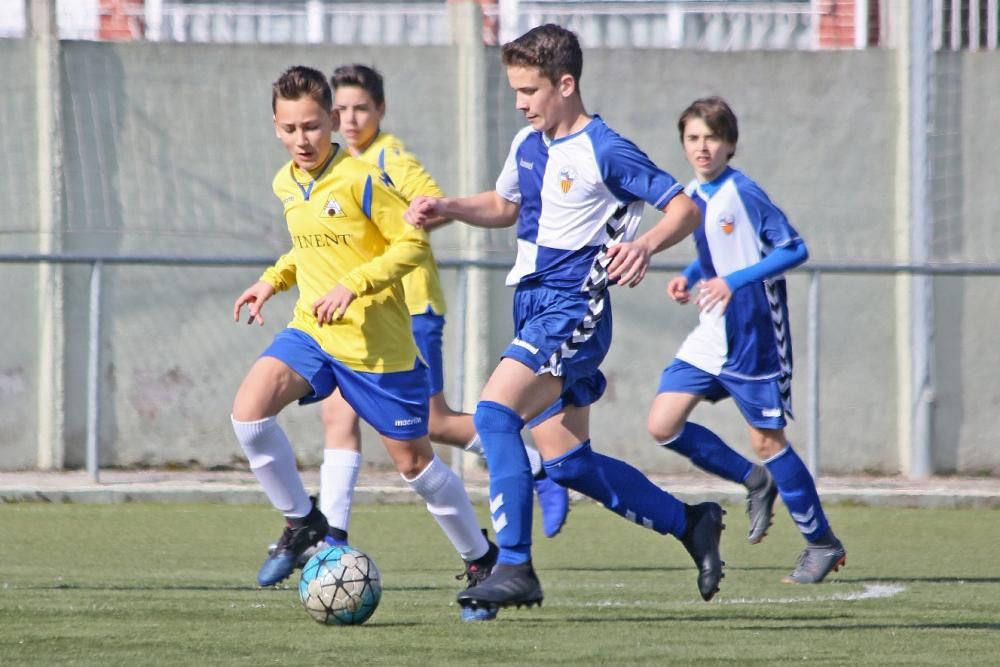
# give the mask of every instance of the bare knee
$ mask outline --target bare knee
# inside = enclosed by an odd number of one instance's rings
[[[397,471],[407,480],[412,480],[419,476],[433,460],[434,456],[428,437],[424,437],[419,439],[410,441],[401,441],[388,438],[383,438],[384,443]]]
[[[661,443],[665,443],[676,439],[680,434],[683,429],[683,423],[679,423],[674,420],[665,421],[661,420],[655,420],[653,415],[650,415],[647,426],[649,433],[656,442]]]
[[[671,392],[659,394],[654,400],[647,419],[647,430],[654,440],[659,443],[667,442],[677,438],[681,433],[691,411],[700,399],[696,396]]]
[[[766,460],[771,458],[780,452],[787,446],[787,441],[783,429],[760,429],[751,427],[751,446],[757,456],[762,460]]]

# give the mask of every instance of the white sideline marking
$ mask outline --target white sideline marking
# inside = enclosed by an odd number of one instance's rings
[[[760,604],[785,604],[808,603],[827,601],[851,601],[877,599],[893,597],[905,591],[906,587],[900,584],[863,584],[865,590],[857,592],[833,593],[828,595],[802,596],[787,598],[751,598],[717,599],[712,604],[733,605]],[[604,608],[611,607],[642,606],[655,605],[663,601],[640,601],[631,603],[615,600],[604,600],[584,604],[584,606]],[[700,606],[705,603],[699,601],[691,603]]]
[[[804,596],[789,598],[749,598],[725,599],[719,600],[719,604],[780,604],[803,603],[826,601],[850,601],[885,598],[892,597],[906,591],[905,586],[898,584],[864,584],[864,592],[834,593],[829,595],[809,596]]]

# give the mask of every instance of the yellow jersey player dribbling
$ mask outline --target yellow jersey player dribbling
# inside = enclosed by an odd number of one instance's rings
[[[322,400],[338,388],[350,405],[378,431],[397,469],[413,489],[427,501],[427,507],[465,562],[494,561],[496,549],[480,532],[474,511],[460,479],[433,453],[427,435],[428,398],[425,368],[413,340],[399,279],[428,256],[427,236],[403,221],[406,204],[396,191],[384,185],[377,170],[352,158],[330,139],[339,124],[328,82],[319,71],[302,66],[289,68],[272,86],[275,133],[292,158],[275,176],[273,190],[283,206],[293,247],[235,300],[233,317],[238,322],[243,305],[248,307],[251,320],[263,323],[262,307],[276,292],[297,286],[299,293],[292,320],[255,362],[237,392],[232,409],[232,426],[253,471],[273,506],[285,516],[287,527],[256,578],[262,587],[281,582],[329,537],[329,524],[304,488],[290,443],[275,416],[293,400],[305,404]]]

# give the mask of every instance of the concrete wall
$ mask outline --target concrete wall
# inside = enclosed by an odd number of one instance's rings
[[[361,48],[82,43],[62,43],[67,251],[199,256],[276,256],[286,248],[286,230],[268,184],[285,157],[270,125],[270,83],[288,64],[310,64],[326,71],[343,62],[372,62],[385,73],[389,108],[385,128],[403,137],[449,193],[458,187],[455,63],[452,48]],[[819,53],[786,52],[702,53],[655,50],[588,51],[581,85],[587,106],[645,149],[653,159],[684,182],[690,175],[677,141],[676,117],[693,98],[717,93],[728,97],[740,117],[741,138],[734,164],[759,180],[808,242],[814,260],[892,262],[897,105],[894,54],[886,51]],[[106,465],[231,464],[242,458],[227,421],[232,395],[251,362],[287,320],[294,297],[284,294],[270,304],[266,327],[235,326],[231,321],[231,302],[259,273],[259,268],[108,267],[105,279],[101,456]],[[898,471],[895,334],[893,287],[889,277],[829,276],[823,280],[821,366],[822,468],[823,472]],[[989,315],[998,309],[994,278],[937,280],[938,365],[934,463],[941,471],[1000,471],[995,410],[980,409],[999,402],[992,378],[997,365],[996,346],[989,345]],[[695,321],[695,312],[669,303],[663,292],[668,275],[652,273],[640,288],[614,290],[616,342],[605,365],[610,391],[593,410],[593,439],[597,449],[625,457],[651,472],[682,470],[687,464],[656,447],[645,433],[645,417],[661,370]],[[947,175],[963,186],[960,213],[948,222],[977,253],[999,206],[987,182],[1000,133],[969,130],[997,123],[998,54],[958,54],[951,70],[959,72],[962,161]],[[34,392],[35,289],[30,268],[0,264],[14,325],[0,356],[0,468],[28,467],[35,461]],[[4,249],[31,250],[31,213],[38,197],[30,173],[22,173],[34,149],[32,96],[1,95],[0,226]],[[84,462],[87,270],[78,266],[67,270],[67,466]],[[487,53],[487,172],[496,174],[520,122],[495,49]],[[790,281],[797,373],[794,396],[800,420],[805,414],[806,275],[794,274]],[[318,409],[290,408],[281,416],[304,464],[319,461],[321,436]],[[510,294],[497,270],[491,287],[490,348],[497,355],[510,338]],[[18,89],[32,90],[30,51],[24,42],[0,42],[0,75]],[[694,416],[747,452],[745,428],[733,405],[699,407]],[[486,232],[490,257],[513,260],[513,230]],[[457,230],[448,228],[434,235],[439,258],[458,256]],[[455,386],[455,330],[446,332],[446,390]],[[689,241],[663,254],[660,261],[687,262],[694,250]],[[366,458],[380,464],[387,462],[374,436],[366,431]],[[804,447],[806,423],[790,427],[791,441]],[[454,272],[444,271],[446,293],[454,301]]]
[[[21,40],[0,40],[0,65],[4,94],[0,95],[0,252],[34,251],[38,248],[38,193],[36,165],[36,91],[31,43]],[[38,335],[36,304],[37,267],[30,265],[0,265],[0,279],[5,288],[0,304],[5,333],[0,349],[0,468],[19,468],[33,466],[36,460],[35,446],[37,435],[38,356],[36,346]]]

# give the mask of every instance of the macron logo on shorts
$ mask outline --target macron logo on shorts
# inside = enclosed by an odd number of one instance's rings
[[[514,339],[512,342],[513,345],[521,347],[527,350],[532,354],[538,354],[539,349],[526,341],[519,339]]]
[[[763,409],[761,412],[762,416],[766,418],[776,418],[782,416],[782,408],[773,408],[771,409]]]
[[[405,427],[414,425],[422,422],[422,417],[411,417],[413,418],[397,419],[394,422],[394,426],[399,427]]]

